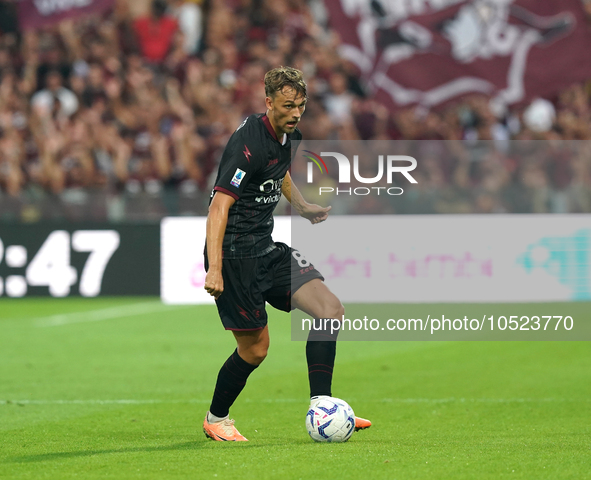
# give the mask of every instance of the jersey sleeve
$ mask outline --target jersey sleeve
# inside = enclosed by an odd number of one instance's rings
[[[244,127],[233,134],[224,151],[220,164],[218,177],[213,191],[220,191],[231,196],[236,200],[240,198],[262,163],[260,148],[252,136],[248,135]]]

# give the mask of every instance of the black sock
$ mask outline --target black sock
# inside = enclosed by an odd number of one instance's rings
[[[310,397],[322,395],[332,396],[331,388],[334,365],[336,354],[336,342],[338,334],[338,330],[331,333],[330,322],[328,322],[327,329],[322,328],[318,330],[311,329],[306,346],[306,356],[308,365],[308,369],[310,388]],[[321,318],[314,321],[324,323]]]
[[[248,376],[259,366],[249,364],[239,356],[237,348],[223,365],[219,372],[210,409],[211,414],[218,417],[226,417],[229,413],[229,409],[245,386]]]

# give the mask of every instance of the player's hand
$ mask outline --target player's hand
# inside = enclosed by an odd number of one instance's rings
[[[322,207],[318,205],[314,204],[307,204],[306,206],[300,214],[303,217],[309,220],[312,224],[316,224],[325,221],[328,217],[328,213],[332,207],[330,206],[326,207]]]
[[[204,287],[207,292],[217,300],[222,293],[224,288],[223,281],[223,277],[221,271],[213,271],[211,268],[207,273],[205,279],[205,283]]]

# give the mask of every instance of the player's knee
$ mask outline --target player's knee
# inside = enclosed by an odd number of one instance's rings
[[[239,352],[243,357],[245,361],[253,365],[258,365],[262,363],[266,357],[268,352],[269,345],[268,341],[264,340],[253,344],[244,349],[243,352]]]
[[[345,313],[345,309],[341,302],[337,299],[338,304],[337,308],[337,312],[336,316],[332,317],[333,318],[341,319],[343,318]]]
[[[322,318],[331,318],[342,319],[345,312],[344,307],[340,301],[337,297],[333,295],[326,304],[325,309],[325,313]]]
[[[257,345],[250,349],[250,363],[254,365],[260,365],[265,359],[267,355],[268,351],[268,345]]]
[[[345,308],[341,302],[337,299],[339,306],[339,313],[341,316],[342,317],[345,313]]]

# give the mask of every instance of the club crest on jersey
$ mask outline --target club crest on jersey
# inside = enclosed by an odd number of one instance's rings
[[[239,187],[241,182],[247,173],[238,168],[237,168],[235,173],[231,181],[231,185],[235,187]]]

